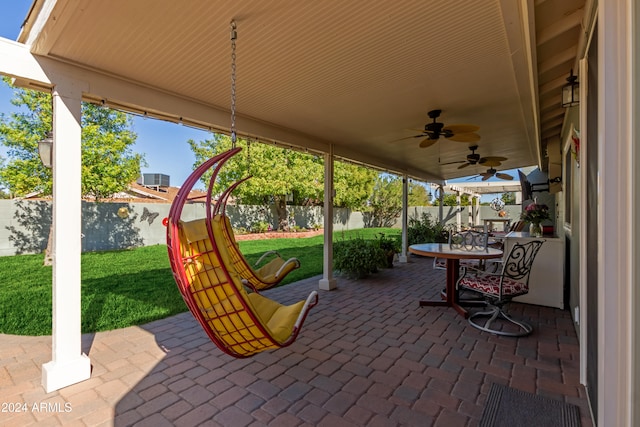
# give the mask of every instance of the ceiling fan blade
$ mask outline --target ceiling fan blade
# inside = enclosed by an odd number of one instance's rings
[[[503,162],[508,159],[506,157],[494,156],[486,156],[488,157],[483,157],[477,162],[482,165],[486,164],[490,166],[487,162],[499,162],[497,163]]]
[[[463,164],[458,167],[458,169],[462,169],[467,167],[471,165],[472,164],[467,162]]]
[[[496,173],[496,177],[505,180],[513,180],[513,177],[510,175],[503,173]]]
[[[426,138],[426,139],[421,142],[420,141],[419,147],[422,148],[427,148],[433,145],[437,142],[438,139],[436,138],[437,139]]]
[[[458,133],[460,134],[455,134],[447,138],[450,140],[458,142],[476,142],[480,140],[480,135],[479,135],[475,133]]]
[[[496,160],[490,159],[482,159],[478,162],[482,165],[485,166],[493,167],[500,166],[501,164],[501,162]]]
[[[466,163],[466,161],[452,161],[454,162],[439,163],[440,166],[456,164]]]
[[[411,139],[417,138],[420,137],[424,137],[425,135],[423,134],[421,135],[415,135],[402,138],[390,141],[388,141],[388,143],[392,143],[406,140]]]
[[[486,181],[487,180],[493,176],[493,174],[480,174],[482,177],[482,181]]]
[[[479,126],[464,124],[459,124],[457,125],[453,125],[445,126],[442,131],[449,131],[455,134],[469,133],[476,132],[480,129]]]

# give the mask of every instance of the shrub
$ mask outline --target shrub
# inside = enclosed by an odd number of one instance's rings
[[[251,231],[254,233],[265,233],[267,232],[269,228],[269,224],[267,222],[263,221],[259,221],[254,223],[251,225]]]
[[[334,268],[347,277],[357,279],[363,278],[369,274],[377,272],[378,268],[386,264],[386,257],[385,252],[381,249],[377,240],[366,240],[359,237],[346,240],[337,241],[334,245]]]
[[[233,228],[233,231],[235,235],[239,235],[246,234],[248,233],[247,229],[243,227],[236,227],[238,228]]]
[[[434,242],[439,243],[446,243],[448,240],[448,227],[435,220],[432,220],[429,213],[423,212],[421,218],[410,217],[407,232],[407,239],[409,245]]]
[[[401,251],[401,247],[400,236],[394,236],[388,237],[383,233],[378,233],[378,237],[377,242],[380,248],[387,252],[399,253]]]
[[[394,236],[388,237],[383,233],[379,233],[377,243],[380,248],[383,252],[385,256],[385,263],[381,267],[392,268],[393,266],[393,261],[396,253],[399,253],[401,250],[401,242],[400,240],[401,236]]]

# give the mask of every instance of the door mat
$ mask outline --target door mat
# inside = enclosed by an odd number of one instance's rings
[[[484,427],[576,427],[581,426],[579,408],[575,405],[566,403],[562,401],[533,394],[498,384],[492,383],[479,426]]]

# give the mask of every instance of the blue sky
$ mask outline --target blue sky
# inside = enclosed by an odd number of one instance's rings
[[[137,140],[133,150],[144,155],[148,166],[142,168],[142,173],[162,173],[170,176],[171,186],[180,186],[185,180],[192,170],[195,159],[187,142],[190,138],[198,141],[210,138],[211,134],[207,132],[171,123],[153,119],[144,119],[133,115],[134,130],[137,135]],[[3,3],[0,18],[0,36],[12,40],[16,40],[19,34],[21,25],[27,14],[32,0],[12,0]],[[13,92],[5,83],[0,83],[0,113],[7,115],[17,109],[10,102]],[[6,157],[6,150],[0,146],[0,156]],[[466,177],[449,182],[468,182]],[[517,171],[503,171],[516,177]]]

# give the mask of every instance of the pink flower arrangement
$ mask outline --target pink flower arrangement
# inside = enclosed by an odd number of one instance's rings
[[[539,224],[544,221],[550,219],[549,210],[548,206],[544,204],[538,204],[534,202],[534,203],[528,205],[525,210],[521,215],[521,219],[525,221],[530,223]]]

